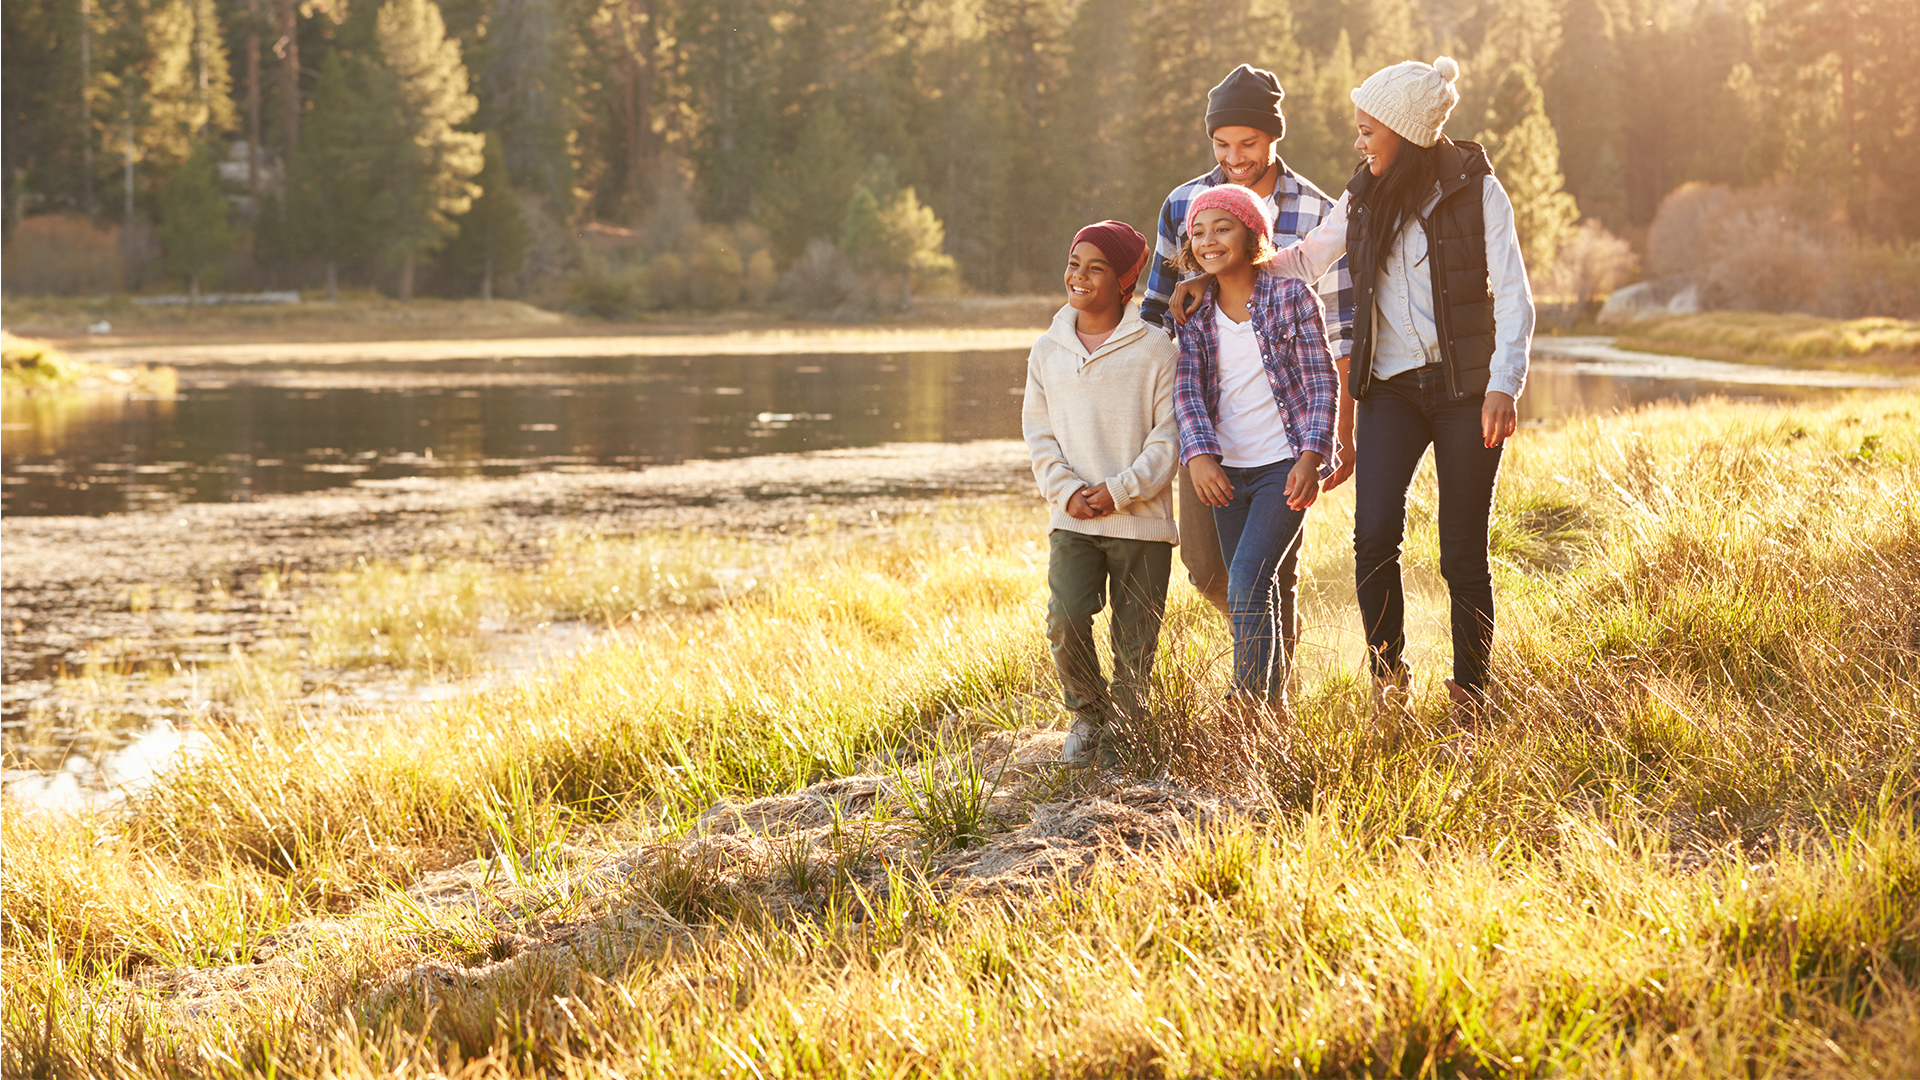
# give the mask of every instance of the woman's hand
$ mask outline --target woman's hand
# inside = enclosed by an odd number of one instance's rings
[[[1324,460],[1318,452],[1309,451],[1300,454],[1288,476],[1285,490],[1289,507],[1295,510],[1303,510],[1311,506],[1316,500],[1320,490],[1319,468]]]
[[[1189,475],[1196,493],[1204,504],[1218,508],[1228,506],[1233,496],[1233,487],[1214,455],[1201,455],[1192,459],[1189,465]]]
[[[1336,432],[1336,450],[1337,466],[1323,483],[1321,491],[1329,492],[1337,488],[1352,476],[1357,466],[1355,434],[1351,420]]]
[[[1489,391],[1484,396],[1482,415],[1484,445],[1489,448],[1498,447],[1517,430],[1517,408],[1513,397],[1505,392]]]
[[[1199,307],[1207,291],[1214,284],[1214,276],[1204,274],[1192,278],[1186,279],[1177,284],[1168,301],[1168,308],[1177,325],[1184,326],[1193,311]]]

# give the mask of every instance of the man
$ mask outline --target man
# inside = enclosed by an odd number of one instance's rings
[[[1209,92],[1205,123],[1217,165],[1212,171],[1176,187],[1164,202],[1140,317],[1171,335],[1174,329],[1167,302],[1179,279],[1171,264],[1182,248],[1187,210],[1195,194],[1228,182],[1251,189],[1272,214],[1274,243],[1282,246],[1304,236],[1332,212],[1335,200],[1287,167],[1276,149],[1286,130],[1281,107],[1284,92],[1274,74],[1242,63]],[[1348,360],[1352,344],[1353,292],[1344,258],[1315,286],[1327,315],[1328,340],[1340,381],[1336,430],[1338,467],[1322,488],[1332,490],[1352,475],[1353,400],[1347,392]],[[1211,511],[1195,494],[1185,465],[1179,470],[1179,551],[1192,583],[1217,609],[1226,612],[1227,576]],[[1296,545],[1277,570],[1281,634],[1289,666],[1298,637],[1297,592],[1300,545]]]

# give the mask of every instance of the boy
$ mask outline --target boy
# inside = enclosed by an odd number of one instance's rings
[[[1048,635],[1072,723],[1062,754],[1067,764],[1111,766],[1118,763],[1118,722],[1137,717],[1143,708],[1165,602],[1174,545],[1178,542],[1171,487],[1179,447],[1172,388],[1179,348],[1127,306],[1148,257],[1147,240],[1125,222],[1105,221],[1081,229],[1071,244],[1064,280],[1069,300],[1031,350],[1023,410],[1023,430],[1040,490],[1051,508]],[[1093,620],[1109,596],[1113,605],[1111,639],[1116,669],[1110,686],[1102,676],[1093,639]]]

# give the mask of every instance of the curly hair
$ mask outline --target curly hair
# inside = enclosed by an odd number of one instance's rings
[[[1243,233],[1251,239],[1253,248],[1249,261],[1257,267],[1277,256],[1278,250],[1269,236],[1254,237],[1251,230],[1235,219]],[[1191,235],[1183,235],[1180,250],[1174,259],[1167,264],[1178,273],[1207,273],[1193,254]]]

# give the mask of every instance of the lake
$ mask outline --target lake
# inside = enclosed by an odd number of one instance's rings
[[[180,394],[171,400],[80,397],[8,401],[0,418],[0,510],[9,515],[102,515],[193,502],[249,501],[262,495],[319,491],[365,480],[510,474],[559,470],[637,469],[683,461],[909,442],[955,442],[1019,436],[1025,351],[884,354],[448,360],[416,363],[374,362],[277,367],[203,365],[181,368]],[[1617,354],[1595,339],[1543,339],[1520,411],[1531,422],[1711,393],[1746,399],[1798,396],[1826,386],[1876,385],[1873,379]]]

